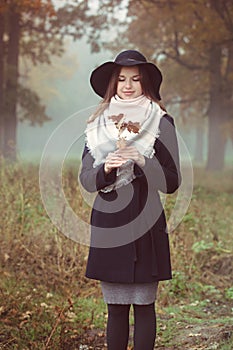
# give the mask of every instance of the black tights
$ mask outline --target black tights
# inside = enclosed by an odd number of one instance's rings
[[[153,350],[155,341],[156,333],[156,317],[154,303],[147,305],[133,305],[134,311],[134,350]],[[130,305],[108,304],[108,311],[107,334],[107,340],[108,350],[125,350],[127,349],[129,334],[129,315]]]

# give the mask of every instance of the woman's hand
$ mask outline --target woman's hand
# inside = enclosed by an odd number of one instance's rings
[[[119,167],[125,163],[126,163],[126,160],[120,155],[115,152],[113,153],[109,153],[106,159],[104,166],[104,170],[106,174],[109,174],[114,168],[118,168]]]
[[[140,167],[144,167],[145,163],[145,158],[135,147],[131,146],[127,146],[116,151],[115,152],[114,154],[119,156],[126,161],[128,160],[132,160]]]

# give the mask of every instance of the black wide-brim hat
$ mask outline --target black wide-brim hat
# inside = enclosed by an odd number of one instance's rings
[[[156,65],[152,63],[147,61],[145,57],[139,52],[135,50],[127,50],[122,52],[117,55],[114,61],[109,61],[104,63],[96,68],[92,73],[90,78],[90,82],[92,87],[96,94],[103,98],[105,95],[110,80],[116,66],[128,66],[143,65],[147,66],[150,78],[154,87],[157,98],[161,100],[160,94],[159,92],[160,86],[162,82],[162,76],[161,72]]]

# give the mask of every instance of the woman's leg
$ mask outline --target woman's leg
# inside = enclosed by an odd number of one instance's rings
[[[155,342],[156,334],[156,320],[155,307],[154,303],[147,305],[134,305],[134,350],[153,350]]]
[[[112,304],[108,304],[108,310],[107,333],[107,340],[108,350],[126,350],[128,342],[129,334],[129,315],[130,305]]]

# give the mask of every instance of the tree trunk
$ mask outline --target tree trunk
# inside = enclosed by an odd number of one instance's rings
[[[221,64],[221,46],[212,46],[210,50],[209,69],[210,98],[210,102],[208,114],[208,128],[209,126],[208,135],[208,149],[207,170],[213,171],[222,170],[224,167],[224,160],[225,152],[226,138],[223,131],[223,126],[225,119],[225,115],[223,105],[222,87]]]
[[[199,163],[203,163],[204,159],[204,132],[203,128],[199,125],[196,127],[195,134],[196,137],[195,142],[195,151],[194,158],[195,162]]]
[[[222,169],[224,168],[225,152],[226,140],[223,134],[219,120],[219,113],[218,115],[216,111],[214,114],[213,112],[210,118],[209,116],[209,140],[208,138],[209,144],[208,151],[207,170],[214,171],[224,170]]]
[[[233,64],[233,42],[230,42],[228,48],[228,52],[226,68],[225,75],[225,85],[224,89],[225,103],[225,112],[227,119],[227,129],[228,135],[230,139],[233,143],[233,95],[232,84]]]
[[[3,119],[4,115],[3,110],[3,105],[4,79],[4,47],[3,43],[4,25],[4,17],[2,13],[0,13],[0,157],[3,156],[4,144],[4,121]]]
[[[16,138],[17,130],[17,118],[16,114],[17,100],[18,74],[19,49],[20,27],[20,16],[16,9],[12,5],[9,9],[9,31],[8,52],[7,56],[6,79],[6,86],[4,102],[4,112],[5,116],[4,121],[4,157],[11,160],[16,160],[16,148],[17,142]]]

